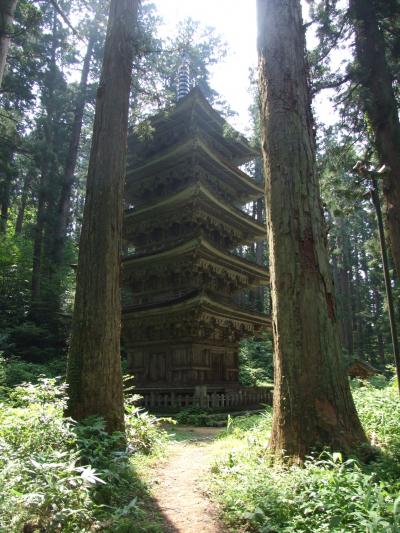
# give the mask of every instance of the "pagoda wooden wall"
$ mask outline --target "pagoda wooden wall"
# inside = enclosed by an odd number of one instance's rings
[[[238,351],[237,346],[215,346],[200,344],[184,343],[167,345],[164,344],[138,347],[127,347],[128,355],[128,367],[135,377],[135,382],[139,388],[142,384],[147,387],[156,386],[189,386],[207,384],[234,384],[238,382]]]

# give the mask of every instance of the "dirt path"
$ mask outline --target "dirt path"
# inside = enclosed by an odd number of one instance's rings
[[[166,533],[228,533],[217,517],[217,510],[204,493],[201,486],[201,479],[209,467],[212,460],[212,439],[219,430],[212,428],[186,428],[185,433],[190,431],[193,435],[193,440],[172,443],[168,459],[156,467],[152,474],[154,498],[166,520]]]

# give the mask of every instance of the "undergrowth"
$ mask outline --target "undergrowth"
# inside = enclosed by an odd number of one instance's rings
[[[66,396],[65,385],[59,383],[57,379],[41,377],[36,384],[27,383],[11,388],[2,387],[0,402],[0,531],[5,533],[34,532],[76,532],[83,533],[97,530],[116,533],[161,531],[160,521],[146,512],[150,497],[136,473],[134,464],[138,456],[161,453],[167,437],[165,432],[161,431],[155,418],[139,411],[132,402],[128,402],[126,408],[126,429],[128,446],[121,450],[121,434],[110,435],[106,433],[103,420],[99,418],[87,419],[84,424],[76,424],[72,420],[63,418]]]
[[[380,388],[366,383],[356,383],[353,393],[362,422],[374,445],[380,447],[381,452],[375,462],[365,465],[354,459],[344,459],[340,453],[324,453],[318,456],[308,458],[304,467],[286,467],[272,463],[267,451],[268,437],[271,425],[271,409],[267,410],[263,416],[231,420],[220,444],[220,457],[213,467],[213,476],[210,490],[221,504],[225,519],[231,531],[250,531],[262,533],[398,533],[400,529],[400,405],[396,385],[387,382],[378,384]]]
[[[66,357],[52,360],[42,364],[30,362],[17,357],[4,357],[0,351],[0,386],[11,387],[24,383],[36,383],[41,376],[46,375],[46,377],[54,377],[64,375],[66,370]]]
[[[199,407],[188,407],[175,414],[174,418],[178,424],[186,425],[190,425],[202,427],[220,427],[225,425],[228,415],[225,413],[214,413],[210,410],[206,410]]]

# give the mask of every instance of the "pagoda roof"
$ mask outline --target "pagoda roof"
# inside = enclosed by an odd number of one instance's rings
[[[173,322],[182,317],[186,320],[190,320],[193,312],[199,321],[202,319],[202,315],[206,315],[221,326],[233,327],[238,330],[243,330],[250,334],[263,328],[271,328],[271,318],[266,315],[245,310],[233,304],[227,304],[216,300],[206,293],[196,291],[171,301],[154,304],[148,304],[137,306],[131,306],[123,309],[123,313],[124,321],[135,320],[142,321],[148,319],[151,321],[158,316],[162,317],[166,326],[167,320]],[[168,313],[164,313],[167,307]]]
[[[166,265],[173,263],[179,266],[184,264],[185,258],[189,258],[191,262],[199,264],[200,269],[211,265],[212,270],[216,273],[229,274],[233,277],[238,278],[241,284],[245,287],[268,285],[269,279],[269,274],[267,269],[262,266],[217,248],[205,239],[203,237],[199,237],[170,248],[152,253],[144,254],[139,254],[123,258],[124,276],[128,278],[131,276],[136,277],[141,276],[141,272],[145,271],[147,275],[152,273],[152,271],[161,269]]]
[[[242,234],[242,243],[266,239],[266,226],[255,220],[249,215],[235,207],[228,205],[213,194],[201,183],[196,183],[170,196],[161,199],[151,204],[147,204],[136,209],[129,210],[125,212],[123,231],[125,238],[134,238],[140,225],[142,229],[147,225],[164,225],[165,217],[168,217],[168,222],[179,221],[183,215],[185,208],[189,209],[189,218],[202,218],[212,225],[219,226],[223,224],[238,231]]]
[[[195,136],[167,149],[146,161],[143,165],[135,166],[128,165],[125,192],[126,196],[132,199],[143,194],[146,190],[150,192],[158,185],[164,181],[168,182],[169,176],[168,171],[172,171],[177,168],[179,164],[189,162],[190,167],[186,170],[193,173],[196,162],[208,172],[209,177],[218,189],[226,190],[231,198],[238,203],[244,203],[261,198],[264,194],[263,185],[258,183],[247,174],[235,166],[229,161],[222,158],[199,137]]]
[[[215,142],[217,150],[228,157],[237,166],[256,158],[260,153],[252,148],[246,138],[233,128],[229,124],[209,103],[199,87],[195,87],[170,110],[165,110],[148,119],[153,133],[148,139],[144,141],[131,135],[131,146],[137,153],[147,157],[147,153],[158,149],[159,144],[175,142],[177,137],[191,129],[197,129],[204,136]],[[179,132],[179,125],[183,125],[182,132]],[[174,134],[170,135],[172,129]]]

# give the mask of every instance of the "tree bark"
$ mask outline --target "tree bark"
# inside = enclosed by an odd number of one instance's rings
[[[54,202],[50,201],[50,197],[53,201],[54,192],[51,187],[50,178],[55,167],[54,160],[54,124],[55,104],[54,100],[55,82],[57,68],[56,59],[57,51],[59,44],[57,36],[57,14],[53,10],[53,22],[52,27],[51,50],[49,61],[49,69],[47,75],[47,96],[44,101],[45,102],[46,118],[43,125],[43,137],[45,142],[40,155],[40,174],[38,200],[38,204],[34,234],[31,288],[31,301],[30,316],[37,322],[46,321],[44,314],[46,306],[44,302],[42,291],[43,267],[49,268],[51,266],[42,261],[43,251],[45,240],[45,228],[49,218],[49,213]],[[46,312],[47,316],[54,314]],[[46,226],[51,226],[48,222]]]
[[[2,0],[2,6],[0,9],[0,87],[1,87],[5,69],[7,56],[10,43],[10,33],[12,26],[14,15],[18,0]]]
[[[382,299],[378,289],[374,285],[373,289],[374,312],[375,328],[377,347],[378,357],[374,355],[373,361],[375,364],[384,365],[385,361],[384,340],[380,323],[381,323],[382,319]]]
[[[25,211],[27,203],[28,198],[28,194],[30,187],[32,179],[32,174],[29,168],[24,178],[21,198],[21,202],[19,207],[15,227],[15,234],[17,235],[21,234],[25,215]]]
[[[374,133],[376,149],[381,163],[390,167],[390,172],[383,178],[383,190],[386,206],[387,221],[391,250],[394,264],[398,277],[400,277],[400,124],[395,96],[392,81],[392,76],[386,59],[384,36],[379,26],[376,10],[375,2],[362,0],[350,0],[350,15],[353,21],[355,32],[355,46],[356,56],[359,67],[354,80],[362,85],[362,104],[371,124]]]
[[[397,382],[399,393],[400,395],[400,351],[397,332],[396,318],[394,311],[394,305],[388,258],[383,222],[377,181],[374,178],[372,181],[371,196],[376,212],[380,245],[382,262],[385,284],[388,309],[388,314],[392,341],[392,345],[397,375]]]
[[[67,414],[75,419],[80,420],[92,415],[105,417],[108,432],[124,429],[123,398],[120,359],[120,323],[121,319],[120,294],[120,260],[123,190],[125,170],[128,112],[134,40],[138,6],[138,0],[111,0],[109,17],[101,77],[97,95],[92,144],[89,164],[85,205],[80,243],[77,276],[77,285],[67,372],[67,379],[69,386],[69,398]]]
[[[354,265],[353,303],[353,308],[355,319],[354,327],[355,337],[355,351],[358,357],[361,361],[364,357],[365,330],[364,326],[365,324],[362,315],[362,303],[361,298],[363,290],[362,277],[361,279],[360,271],[361,267],[360,262],[359,243],[358,238],[359,236],[357,231],[354,236],[354,240],[353,247],[355,264]]]
[[[1,207],[0,212],[0,236],[1,234],[5,235],[7,231],[7,223],[9,215],[10,200],[11,188],[12,175],[10,171],[4,173],[0,172],[0,203]]]
[[[342,334],[342,342],[348,353],[351,357],[353,354],[353,317],[351,297],[351,283],[350,276],[351,268],[349,244],[349,239],[343,219],[337,219],[338,231],[337,246],[340,251],[340,264],[338,267],[338,287],[341,300],[342,315],[340,318],[340,327]]]
[[[274,412],[270,447],[275,454],[295,462],[301,461],[310,451],[326,447],[353,453],[366,439],[355,409],[344,367],[338,332],[333,287],[326,246],[326,233],[315,168],[315,155],[313,129],[305,56],[305,42],[300,0],[258,0],[258,38],[262,144],[266,181],[266,200],[273,310],[274,356]]]
[[[46,211],[46,193],[45,191],[47,179],[47,169],[42,168],[39,185],[39,193],[35,227],[34,231],[33,248],[32,268],[31,289],[31,297],[30,316],[35,319],[39,319],[40,309],[41,283],[42,257],[43,235],[44,231]]]
[[[255,245],[255,262],[260,265],[269,266],[264,264],[264,260],[266,249],[266,240],[257,241]],[[265,287],[260,286],[254,289],[257,295],[256,299],[258,303],[257,311],[264,314],[266,311],[265,299],[266,291]],[[263,166],[263,162],[260,156],[256,158],[255,165],[255,180],[260,183],[264,183]],[[257,199],[256,214],[256,220],[264,224],[265,213],[264,198]]]

